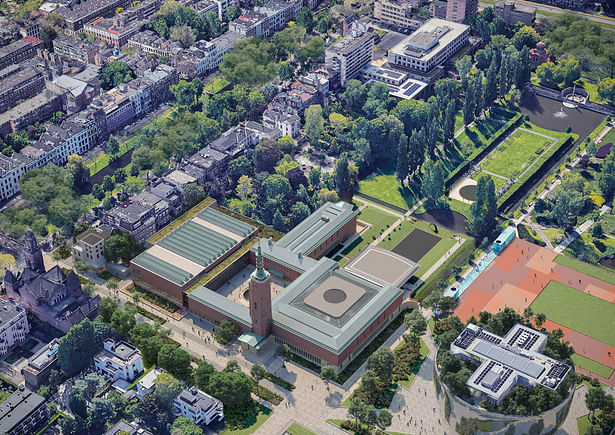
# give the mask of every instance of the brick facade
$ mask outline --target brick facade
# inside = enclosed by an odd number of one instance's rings
[[[332,235],[312,251],[309,255],[310,258],[318,259],[322,257],[332,249],[342,242],[348,237],[356,232],[356,225],[357,217],[355,216],[341,227],[337,232]]]
[[[203,319],[208,321],[214,324],[219,324],[222,320],[227,320],[231,322],[237,326],[242,332],[251,332],[251,327],[243,323],[203,304],[191,298],[188,298],[188,310],[192,313],[198,316]]]

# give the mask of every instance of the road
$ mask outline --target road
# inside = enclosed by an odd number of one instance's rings
[[[591,21],[608,25],[615,26],[615,18],[606,17],[581,11],[570,10],[528,1],[517,0],[517,2],[529,5],[535,7],[539,11],[547,12],[551,14],[563,15],[568,14],[572,14],[579,15]],[[493,3],[479,2],[479,6],[484,7],[493,7]],[[536,12],[538,16],[549,17],[546,15],[540,14],[540,12]]]

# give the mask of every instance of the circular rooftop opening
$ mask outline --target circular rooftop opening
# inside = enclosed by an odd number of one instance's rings
[[[347,297],[346,292],[340,289],[334,288],[328,290],[324,292],[323,297],[325,300],[327,302],[336,304],[345,301]]]
[[[460,188],[459,193],[463,198],[469,201],[476,201],[477,197],[477,185],[467,185]]]

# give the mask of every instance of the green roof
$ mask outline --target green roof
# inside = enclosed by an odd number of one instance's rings
[[[219,212],[211,208],[207,208],[199,213],[198,217],[217,226],[240,236],[245,237],[255,231],[254,227],[225,214]]]
[[[179,228],[161,240],[158,245],[170,251],[204,267],[207,267],[238,242],[213,230],[192,221],[188,221]]]
[[[327,202],[313,213],[306,218],[277,242],[278,246],[288,249],[296,253],[301,253],[307,256],[317,247],[338,230],[351,219],[359,213],[358,209],[354,210],[352,204],[341,201],[336,203]]]
[[[187,283],[194,275],[146,252],[144,252],[133,259],[132,262],[139,266],[140,266],[181,286]]]

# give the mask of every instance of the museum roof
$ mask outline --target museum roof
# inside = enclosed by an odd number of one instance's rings
[[[368,245],[348,263],[345,265],[343,269],[360,277],[377,284],[384,285],[400,286],[406,283],[410,278],[421,266],[407,258],[395,253],[372,245]]]
[[[234,301],[214,291],[202,286],[199,286],[187,294],[188,298],[192,299],[221,313],[233,319],[242,323],[251,328],[252,327],[252,323],[249,311],[249,308]]]
[[[276,242],[274,242],[270,239],[261,239],[260,243],[262,251],[264,257],[291,268],[299,272],[303,272],[312,267],[317,263],[317,261],[305,255],[301,255],[281,246]],[[258,249],[256,244],[251,249],[254,253]]]
[[[293,252],[308,255],[312,252],[328,238],[337,231],[352,218],[359,214],[359,210],[354,208],[352,204],[341,201],[336,203],[327,202],[300,223],[276,243],[281,247],[287,248]]]

